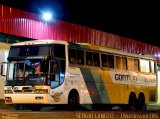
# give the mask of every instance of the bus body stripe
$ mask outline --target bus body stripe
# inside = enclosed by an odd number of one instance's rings
[[[100,91],[101,99],[103,104],[110,103],[109,95],[108,94],[106,85],[104,83],[104,76],[103,78],[100,72],[102,71],[96,69],[95,70],[91,70],[92,75],[95,81],[96,82],[98,83],[95,83],[98,90],[99,93]]]
[[[90,95],[91,99],[94,105],[95,104],[102,104],[102,101],[97,88],[95,82],[95,81],[90,70],[91,69],[80,68],[85,82]]]

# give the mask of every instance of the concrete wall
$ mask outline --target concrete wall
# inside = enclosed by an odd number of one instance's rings
[[[7,59],[7,58],[9,50],[10,44],[4,43],[0,43],[0,63],[8,60]],[[4,99],[4,87],[5,77],[1,76],[0,77],[0,99]]]

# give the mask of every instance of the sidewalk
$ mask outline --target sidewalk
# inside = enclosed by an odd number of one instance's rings
[[[155,103],[153,104],[148,104],[147,106],[147,110],[159,110],[160,112],[160,103]]]
[[[15,109],[11,106],[9,105],[7,105],[3,102],[5,101],[0,99],[0,109],[5,110]]]
[[[4,104],[4,101],[2,100],[0,100],[0,110],[3,110],[3,111],[6,110],[15,110],[13,106]],[[160,111],[160,103],[155,103],[153,104],[148,104],[147,106],[147,110],[155,110]],[[47,109],[46,107],[45,110]],[[2,111],[0,111],[0,112],[1,112]]]

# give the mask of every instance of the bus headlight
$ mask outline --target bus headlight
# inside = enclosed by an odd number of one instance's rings
[[[35,93],[45,94],[48,93],[48,89],[35,89],[34,92]]]
[[[10,97],[5,97],[5,103],[7,104],[11,104],[12,102],[12,98]]]
[[[5,94],[9,94],[13,93],[12,90],[5,90]]]

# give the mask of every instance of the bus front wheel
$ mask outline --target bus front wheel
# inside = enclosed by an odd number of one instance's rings
[[[79,103],[79,97],[78,92],[72,92],[69,94],[68,101],[68,108],[71,110],[76,109],[78,107]]]

